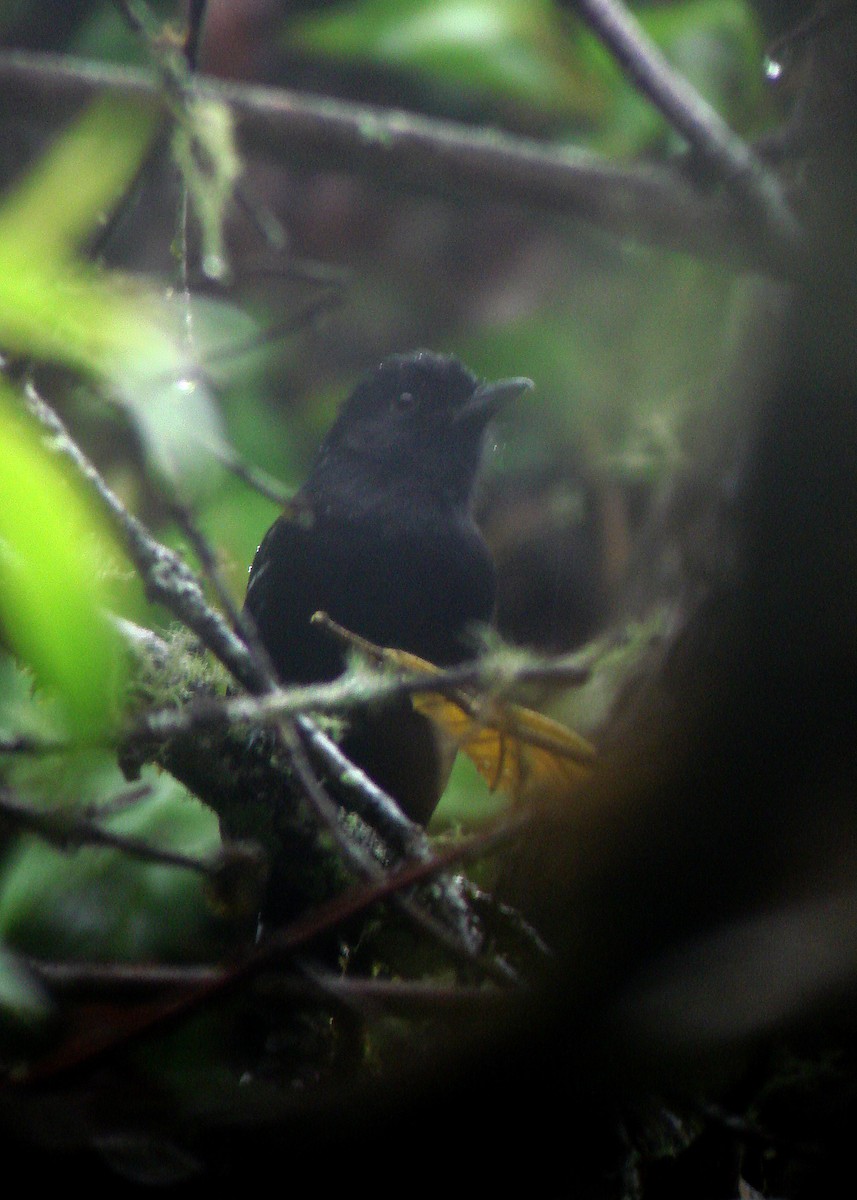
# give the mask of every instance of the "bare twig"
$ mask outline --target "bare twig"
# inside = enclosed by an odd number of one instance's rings
[[[522,204],[532,209],[576,216],[618,236],[787,275],[795,271],[792,238],[774,238],[775,246],[758,236],[758,222],[722,193],[700,195],[677,168],[616,164],[588,152],[490,130],[474,130],[461,124],[264,87],[194,78],[194,95],[227,103],[240,122],[239,130],[245,150],[315,170],[330,167],[367,173],[383,183],[468,201],[483,200]],[[0,89],[34,110],[59,105],[63,111],[108,89],[161,104],[157,83],[148,73],[134,69],[19,51],[0,51]]]
[[[26,829],[63,850],[76,849],[86,846],[114,849],[132,857],[156,864],[189,870],[205,876],[216,874],[216,864],[167,849],[160,849],[138,838],[113,832],[84,816],[55,810],[39,810],[19,800],[8,788],[0,787],[0,814],[20,829]]]
[[[252,618],[237,605],[223,575],[216,552],[198,525],[189,507],[174,495],[165,497],[170,514],[184,534],[195,553],[221,607],[226,614],[230,625],[246,646],[252,660],[269,689],[275,687],[274,671],[267,654],[259,639]]]
[[[42,756],[67,753],[70,748],[69,743],[60,739],[48,738],[26,734],[0,735],[0,755]]]
[[[482,986],[451,985],[396,979],[373,979],[343,976],[317,969],[310,978],[297,974],[279,974],[259,981],[265,993],[292,1000],[312,1000],[322,992],[345,1004],[368,1004],[382,1011],[411,1015],[420,1014],[474,1017],[508,1004],[508,993]],[[96,994],[100,999],[133,1000],[164,990],[190,990],[221,981],[227,974],[227,968],[202,964],[180,965],[67,962],[52,962],[25,957],[23,964],[56,994],[67,997]]]
[[[200,53],[207,0],[189,0],[187,29],[184,44],[184,55],[190,71],[195,71],[197,67]]]
[[[482,957],[482,937],[476,921],[452,883],[442,885],[442,923],[417,901],[404,893],[401,886],[389,892],[390,902],[456,960],[471,968],[475,966],[487,977],[504,984],[517,981],[515,972],[500,959]],[[335,744],[305,717],[299,717],[295,723],[316,751],[323,750],[328,762],[334,762],[353,779],[353,793],[363,800],[363,816],[368,809],[374,817],[380,808],[386,830],[395,829],[399,843],[405,841],[413,851],[420,844],[421,852],[418,861],[434,868],[435,862],[415,826],[410,838],[404,839],[399,830],[412,824],[404,815],[395,823],[390,812],[398,808],[390,798],[344,756]],[[292,760],[304,788],[316,808],[323,816],[338,844],[344,860],[370,885],[381,886],[391,877],[365,850],[345,836],[338,818],[338,807],[319,782],[308,761],[299,748],[289,741]]]
[[[216,361],[232,358],[255,351],[266,345],[285,339],[302,330],[313,326],[318,317],[329,312],[343,302],[343,297],[327,289],[321,296],[316,297],[297,311],[272,324],[265,327],[245,338],[207,348],[205,354],[206,366]]]
[[[309,744],[324,763],[338,778],[346,780],[354,798],[357,813],[372,824],[382,838],[400,856],[418,861],[428,861],[432,853],[429,840],[421,826],[411,821],[369,777],[355,766],[330,739],[324,736],[319,728],[305,716],[298,716],[296,723]]]
[[[291,493],[278,479],[242,458],[232,446],[227,445],[222,447],[213,447],[212,454],[222,466],[238,479],[276,505],[282,508],[287,502]]]
[[[800,243],[799,227],[785,200],[778,180],[684,77],[672,69],[664,56],[620,0],[575,0],[578,10],[608,47],[634,84],[663,114],[675,130],[681,134],[701,159],[715,171],[717,177],[748,205],[774,244],[796,251]]]
[[[815,10],[792,26],[770,43],[767,48],[768,57],[775,60],[781,55],[815,36],[819,30],[846,18],[853,10],[852,0],[841,0],[834,2],[829,1],[825,4],[819,5]]]
[[[227,969],[219,965],[203,964],[166,965],[162,964],[113,962],[99,963],[80,961],[50,961],[28,957],[22,959],[24,965],[56,993],[63,996],[75,996],[95,993],[104,999],[136,997],[167,989],[189,989],[221,979]]]
[[[275,257],[269,251],[261,255],[242,254],[240,268],[240,282],[257,278],[281,280],[285,278],[294,281],[316,285],[327,288],[344,288],[352,278],[353,273],[351,269],[345,266],[308,259]]]
[[[85,805],[79,812],[89,819],[95,820],[104,818],[133,807],[153,794],[153,786],[146,782],[141,782],[120,790],[103,800],[99,800]]]
[[[12,1081],[19,1085],[37,1082],[100,1057],[169,1025],[256,976],[266,969],[294,959],[295,954],[326,933],[375,905],[438,874],[460,855],[449,851],[433,860],[404,866],[367,885],[361,885],[322,903],[272,935],[224,971],[199,977],[197,985],[168,998],[118,1027],[106,1026],[87,1043],[77,1041],[65,1049],[59,1058],[41,1060],[30,1068],[18,1071]],[[525,993],[519,985],[504,991],[511,1001]]]

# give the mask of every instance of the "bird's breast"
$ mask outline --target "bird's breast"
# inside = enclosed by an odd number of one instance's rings
[[[495,585],[492,559],[475,526],[470,521],[429,522],[391,520],[381,523],[332,523],[325,540],[330,550],[325,579],[319,579],[319,596],[324,595],[328,613],[347,627],[376,643],[408,650],[441,665],[464,660],[474,652],[469,638],[470,626],[489,623],[493,614]]]
[[[403,509],[380,520],[377,514],[361,519],[316,511],[311,522],[295,522],[283,516],[273,525],[260,546],[251,571],[246,604],[280,678],[285,682],[310,682],[334,678],[344,669],[343,647],[328,633],[312,623],[312,615],[321,609],[347,629],[375,643],[406,650],[439,665],[452,665],[475,655],[471,628],[491,621],[494,604],[494,570],[490,555],[475,526],[464,514],[430,518]]]

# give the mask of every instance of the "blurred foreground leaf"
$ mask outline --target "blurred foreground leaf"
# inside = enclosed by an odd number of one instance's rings
[[[364,0],[360,3],[340,5],[294,22],[288,28],[289,44],[334,59],[352,59],[415,71],[441,86],[455,87],[555,113],[594,116],[603,104],[594,75],[583,69],[569,47],[568,28],[554,4],[545,0]]]
[[[76,488],[14,411],[12,394],[0,388],[0,626],[18,656],[31,667],[38,681],[56,692],[63,703],[69,729],[84,737],[97,734],[115,717],[123,660],[119,638],[105,614],[109,596],[102,572],[109,545],[105,530]]]
[[[141,162],[157,124],[156,110],[113,97],[96,103],[58,140],[31,171],[8,192],[0,209],[0,244],[8,257],[17,253],[22,260],[66,260],[79,249],[121,197]]]
[[[132,178],[156,128],[156,111],[112,99],[91,107],[0,203],[0,347],[17,355],[64,364],[109,383],[117,392],[127,394],[137,379],[159,373],[179,374],[180,358],[177,343],[165,332],[156,298],[135,285],[101,271],[76,256],[81,244],[97,229]]]

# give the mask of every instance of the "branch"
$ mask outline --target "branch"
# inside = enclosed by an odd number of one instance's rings
[[[407,819],[390,798],[346,758],[335,744],[304,712],[307,696],[338,685],[285,689],[259,698],[236,697],[224,700],[209,696],[192,702],[187,709],[161,709],[150,723],[145,713],[121,742],[120,759],[130,771],[152,760],[173,774],[218,815],[226,838],[257,838],[268,851],[277,883],[274,891],[283,907],[302,907],[308,874],[320,873],[327,851],[318,843],[316,822],[308,822],[295,796],[298,790],[308,798],[312,811],[333,840],[338,856],[352,874],[372,884],[383,883],[386,868],[365,838],[340,820],[339,809],[312,769],[302,741],[331,776],[346,779],[341,808],[357,814],[384,846],[388,862],[437,863],[424,830]],[[481,958],[482,940],[458,880],[438,876],[429,899],[431,910],[395,889],[391,903],[456,961],[477,967],[489,977],[507,980],[510,974],[502,962]],[[166,642],[133,638],[140,665],[145,669],[149,654],[158,685],[164,687],[164,664],[170,660]],[[267,715],[288,753],[287,767],[272,740],[259,738],[257,717],[279,696],[284,698],[287,712]],[[194,710],[196,718],[187,722],[182,713]],[[258,820],[251,815],[259,809],[264,815]]]
[[[369,884],[358,886],[318,904],[253,948],[241,959],[221,971],[190,969],[197,974],[185,989],[167,996],[161,1003],[139,1011],[121,1025],[105,1024],[85,1040],[78,1039],[60,1050],[57,1058],[48,1057],[16,1072],[13,1082],[18,1085],[44,1081],[85,1063],[89,1064],[123,1046],[127,1046],[157,1029],[163,1029],[258,976],[262,972],[294,960],[296,953],[326,934],[379,903],[436,876],[452,862],[464,858],[473,848],[472,843],[464,842],[425,862],[407,865]],[[522,985],[508,986],[513,982],[507,973],[503,996],[512,1003],[526,993]],[[532,945],[539,955],[544,952],[536,938]],[[480,845],[488,844],[487,839],[480,839]],[[314,973],[314,980],[318,986],[321,982]]]
[[[192,857],[176,851],[158,848],[138,838],[113,832],[86,817],[58,809],[38,810],[18,799],[8,788],[0,787],[0,814],[18,828],[28,830],[62,850],[77,849],[87,846],[113,849],[147,862],[189,870],[207,877],[216,874],[217,866],[211,861]]]
[[[71,747],[70,742],[59,739],[50,738],[20,733],[22,734],[0,735],[0,756],[6,755],[17,756],[43,756],[68,753]]]
[[[347,1005],[370,1004],[376,1009],[412,1016],[421,1014],[472,1019],[509,1006],[509,995],[498,989],[469,985],[445,985],[429,982],[398,979],[346,977],[317,969],[312,975],[280,974],[265,979],[261,986],[266,993],[292,1002],[317,1000],[320,991]],[[22,964],[55,993],[65,997],[96,994],[99,1000],[135,1000],[165,989],[185,991],[222,982],[228,974],[228,968],[203,964],[180,965],[70,962],[55,962],[24,957]]]
[[[753,153],[749,146],[730,129],[720,116],[683,76],[674,71],[658,48],[647,36],[636,20],[619,0],[576,0],[577,9],[610,50],[633,83],[658,109],[716,175],[752,212],[774,247],[787,247],[794,254],[800,243],[799,227],[785,200],[778,180]]]
[[[700,195],[678,168],[618,165],[581,149],[554,146],[535,139],[405,113],[304,95],[283,89],[222,82],[195,76],[193,86],[197,96],[226,103],[237,118],[245,150],[295,167],[344,169],[367,174],[377,182],[419,192],[440,193],[451,200],[503,202],[584,219],[612,235],[788,276],[794,271],[792,239],[773,233],[770,239],[760,239],[757,220],[723,194]],[[66,114],[70,106],[86,102],[106,90],[162,105],[157,79],[145,71],[22,51],[0,51],[0,92],[31,111]]]
[[[570,686],[584,684],[591,673],[576,655],[554,660],[512,656],[506,651],[428,675],[424,673],[366,673],[346,675],[327,683],[280,687],[261,696],[201,696],[179,709],[172,707],[154,708],[137,715],[123,733],[123,742],[156,741],[224,725],[249,724],[275,726],[282,717],[297,717],[309,712],[332,714],[345,712],[395,698],[430,692],[452,695],[464,687],[501,695],[522,684],[554,682]],[[15,738],[10,748],[21,752],[31,745],[34,753],[47,753],[51,746],[33,738],[19,747]],[[166,643],[139,638],[135,633],[128,638],[141,648],[155,647],[155,653],[166,653]],[[136,628],[124,620],[120,627],[124,630]]]

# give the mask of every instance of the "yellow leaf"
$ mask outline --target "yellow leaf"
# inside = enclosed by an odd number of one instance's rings
[[[434,722],[472,761],[492,791],[499,790],[518,803],[565,792],[588,778],[595,758],[595,750],[591,743],[570,729],[536,711],[489,696],[482,696],[474,689],[460,687],[449,693],[429,691],[413,694],[412,702],[416,710]],[[320,612],[314,618],[333,634],[356,648],[377,666],[386,665],[401,671],[432,676],[442,674],[441,668],[415,655],[398,649],[380,647],[345,630]]]
[[[430,719],[452,738],[474,764],[492,791],[499,790],[518,803],[566,791],[588,777],[595,757],[594,747],[577,733],[538,712],[515,704],[458,689],[449,696],[436,692],[417,693],[412,700],[415,709]],[[399,664],[415,670],[436,669],[413,656],[403,655],[408,661]],[[399,659],[399,652],[389,652]]]

